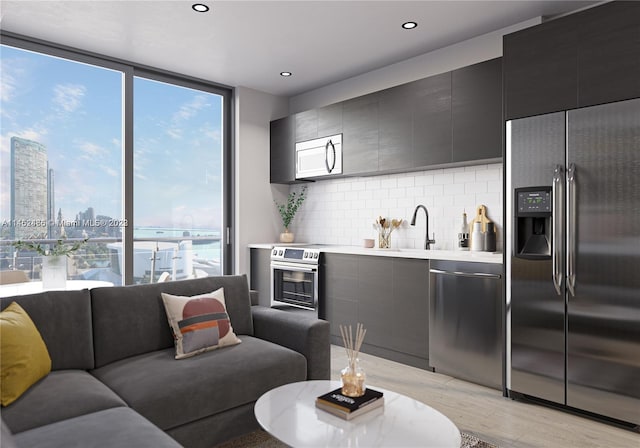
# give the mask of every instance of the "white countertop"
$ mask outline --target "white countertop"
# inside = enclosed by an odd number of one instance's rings
[[[475,262],[503,264],[503,253],[498,253],[449,250],[438,250],[408,249],[385,249],[367,248],[356,246],[324,245],[315,245],[321,252],[328,253],[333,253],[357,255],[364,255],[403,258],[423,259]],[[270,249],[275,246],[298,246],[302,247],[312,245],[309,243],[301,243],[288,245],[275,243],[257,243],[255,244],[249,244],[248,248],[265,249]]]

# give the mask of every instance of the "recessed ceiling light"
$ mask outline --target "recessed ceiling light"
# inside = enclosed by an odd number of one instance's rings
[[[195,11],[200,12],[205,12],[209,11],[209,7],[207,5],[199,3],[197,3],[192,5],[192,9]]]
[[[407,30],[416,28],[419,25],[415,22],[410,21],[402,24],[402,28]]]
[[[288,77],[292,76],[292,73],[287,71],[282,71],[284,72],[280,72],[280,75],[284,77]]]

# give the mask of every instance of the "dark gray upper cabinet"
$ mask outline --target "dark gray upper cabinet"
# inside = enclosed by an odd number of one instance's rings
[[[410,83],[410,87],[414,96],[412,113],[413,119],[413,166],[417,168],[447,163],[451,163],[451,144],[452,140],[451,117],[451,71],[442,74],[429,77]]]
[[[291,183],[295,181],[295,138],[294,134],[295,128],[294,116],[290,116],[270,122],[270,183]]]
[[[295,142],[301,142],[342,133],[343,121],[343,103],[337,103],[331,105],[316,109],[306,111],[295,114]]]
[[[343,132],[343,103],[337,103],[317,109],[317,116],[318,124],[317,126],[318,132],[317,138],[339,134]]]
[[[379,128],[378,124],[379,102],[379,93],[374,93],[355,98],[343,102],[343,143],[343,174],[349,175],[374,173],[378,170]]]
[[[502,156],[502,57],[452,71],[452,162],[498,158]]]
[[[612,2],[605,5],[585,11],[580,15],[581,21],[578,43],[578,106],[582,107],[640,97],[640,2]]]
[[[640,2],[626,1],[614,1],[590,9],[529,28],[505,36],[503,52],[504,74],[505,115],[506,120],[640,97]]]
[[[410,171],[456,163],[500,158],[502,150],[502,107],[501,64],[499,58],[487,62],[422,79],[320,108],[298,113],[291,117],[292,124],[278,124],[276,128],[294,141],[291,147],[291,164],[295,163],[295,143],[343,133],[343,175],[348,176]],[[290,183],[295,181],[295,168],[292,164],[290,172],[286,167],[272,167],[272,182]],[[282,147],[272,147],[272,166],[286,156],[280,152]],[[280,175],[274,176],[274,169]]]
[[[413,92],[409,84],[405,84],[381,91],[379,98],[379,149],[378,160],[379,168],[385,170],[395,170],[413,167],[412,151],[413,135],[413,119],[412,114]]]
[[[567,26],[563,20],[559,19],[504,36],[503,45],[505,116],[507,120],[574,108],[577,106],[577,82],[576,75],[577,55],[575,51],[577,35],[573,26]],[[569,16],[571,22],[576,19]]]
[[[300,142],[317,138],[318,136],[318,109],[313,109],[295,114],[295,142]]]

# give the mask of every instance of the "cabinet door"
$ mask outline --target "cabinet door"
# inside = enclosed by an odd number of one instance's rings
[[[343,102],[343,173],[352,175],[373,173],[378,170],[378,142],[379,138],[378,123],[378,94],[369,94]]]
[[[291,116],[270,122],[270,183],[290,183],[295,181],[295,153],[294,130],[294,117]]]
[[[502,157],[502,58],[498,58],[453,71],[452,76],[452,161],[456,162],[496,158]]]
[[[358,320],[367,330],[365,343],[384,348],[390,348],[390,336],[392,332],[394,317],[393,288],[393,281],[392,258],[371,256],[361,256],[358,260]]]
[[[262,306],[271,306],[271,272],[270,263],[271,249],[266,249],[250,248],[250,289],[258,291],[259,304]]]
[[[408,83],[380,92],[379,101],[379,150],[378,167],[379,171],[396,170],[413,166],[412,143],[413,139],[412,132],[412,113],[413,93]]]
[[[577,104],[577,60],[576,47],[577,43],[576,20],[572,15],[562,19],[555,20],[504,36],[503,55],[505,106],[505,116],[507,120],[575,108]]]
[[[295,141],[300,142],[317,138],[318,136],[318,113],[317,109],[313,109],[295,114]]]
[[[317,109],[317,121],[318,119],[317,129],[318,137],[326,137],[342,133],[343,129],[343,107],[342,103],[337,103]]]
[[[324,254],[324,259],[322,281],[320,296],[320,317],[330,321],[330,334],[335,338],[341,338],[339,325],[354,325],[358,320],[358,272],[357,265],[358,257],[349,255],[337,254]]]
[[[578,106],[582,107],[640,97],[640,2],[613,2],[588,10],[580,14],[581,23],[578,44]]]
[[[451,150],[452,139],[451,132],[451,71],[440,75],[433,76],[410,83],[409,87],[413,92],[413,165],[417,167],[434,165],[446,163],[450,163],[452,155]]]
[[[390,342],[390,348],[399,352],[410,354],[428,360],[429,296],[429,286],[428,261],[420,260],[396,258],[393,262],[393,317],[391,321]]]

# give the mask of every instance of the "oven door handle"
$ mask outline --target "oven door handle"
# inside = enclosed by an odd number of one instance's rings
[[[272,263],[271,266],[272,269],[286,269],[294,271],[303,272],[314,273],[317,271],[317,267],[312,267],[302,266],[298,264],[278,263]]]

